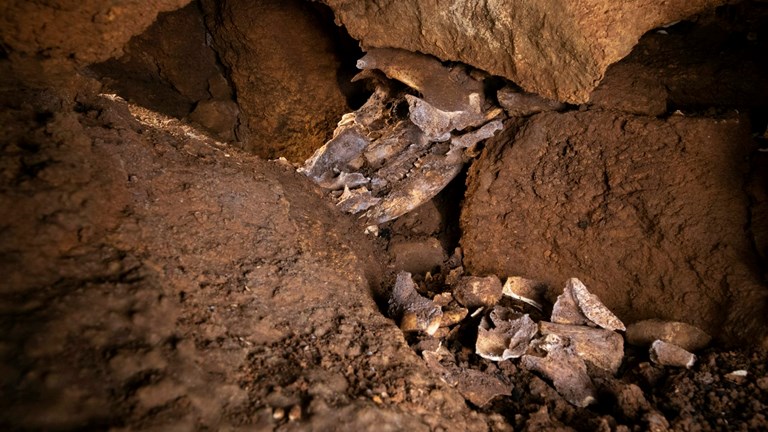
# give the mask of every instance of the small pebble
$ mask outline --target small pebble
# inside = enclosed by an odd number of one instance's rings
[[[273,411],[272,416],[274,420],[282,420],[285,416],[285,412],[283,408],[275,408]]]
[[[748,374],[748,371],[744,370],[735,370],[725,375],[724,377],[728,380],[735,383],[740,384],[744,382],[745,381]]]
[[[768,391],[768,375],[757,380],[757,385],[760,389],[764,391]]]
[[[295,421],[300,420],[302,416],[302,412],[300,406],[298,405],[294,405],[290,410],[288,414],[288,417],[290,421]]]

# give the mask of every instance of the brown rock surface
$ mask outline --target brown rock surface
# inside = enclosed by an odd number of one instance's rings
[[[343,113],[348,110],[345,98],[339,86],[337,74],[340,65],[336,50],[331,18],[323,15],[312,3],[299,0],[257,2],[230,0],[220,2],[206,0],[202,2],[208,26],[214,38],[214,44],[228,70],[236,92],[241,114],[237,135],[245,149],[266,158],[285,157],[291,161],[302,162],[329,139],[334,128]]]
[[[400,331],[379,312],[372,298],[381,270],[359,228],[321,199],[305,178],[282,164],[270,163],[208,140],[198,140],[175,121],[135,108],[136,121],[123,103],[103,98],[86,98],[75,113],[47,92],[28,92],[22,97],[0,93],[6,108],[0,112],[3,157],[0,161],[0,270],[4,279],[0,292],[0,327],[4,336],[0,356],[0,392],[13,396],[0,398],[0,427],[4,430],[145,429],[168,430],[174,428],[330,430],[452,429],[486,430],[482,415],[470,414],[460,393],[442,384],[406,344]]]
[[[182,118],[195,111],[194,120],[227,141],[234,139],[234,129],[237,122],[237,113],[232,91],[218,64],[217,55],[210,46],[206,28],[199,6],[196,2],[181,9],[159,15],[157,20],[145,31],[130,40],[126,45],[123,56],[92,65],[90,69],[96,72],[105,86],[103,91],[116,93],[127,100],[170,116]]]
[[[186,5],[191,0],[128,0],[120,3],[101,0],[69,0],[38,2],[22,0],[3,1],[0,7],[0,39],[13,63],[17,75],[29,83],[45,84],[49,80],[62,73],[68,75],[72,68],[106,60],[121,54],[123,47],[131,37],[144,31],[155,19],[158,13],[173,10]]]
[[[716,120],[674,116],[665,121],[607,112],[573,112],[565,114],[539,114],[518,132],[511,128],[489,145],[480,160],[470,168],[467,199],[462,215],[464,262],[470,272],[515,275],[539,279],[554,287],[567,277],[578,276],[622,319],[628,322],[651,318],[687,321],[715,335],[761,336],[765,331],[766,289],[754,276],[756,258],[744,228],[748,221],[748,198],[743,191],[746,175],[744,163],[752,145],[747,124],[736,118]]]
[[[427,1],[359,0],[324,0],[335,12],[338,20],[365,48],[394,47],[433,55],[443,60],[460,61],[514,81],[524,89],[557,100],[578,103],[585,102],[593,88],[598,84],[608,66],[626,56],[644,33],[655,27],[681,19],[724,2],[716,0],[678,1],[658,2],[647,0],[636,0],[618,3],[604,0],[569,1],[565,0],[532,1],[526,0],[500,0],[489,2],[434,0]]]
[[[702,14],[692,21],[685,21],[664,29],[645,34],[629,55],[608,69],[603,80],[590,97],[590,104],[633,113],[656,116],[676,109],[701,111],[717,107],[734,107],[740,109],[764,109],[768,95],[768,81],[762,78],[768,74],[768,60],[764,54],[768,48],[768,38],[764,37],[764,23],[768,16],[768,8],[759,2],[746,1],[727,5]]]

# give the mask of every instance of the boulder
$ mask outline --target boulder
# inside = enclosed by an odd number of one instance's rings
[[[362,42],[363,48],[392,47],[430,54],[447,61],[460,61],[511,80],[527,91],[564,102],[579,103],[586,102],[592,89],[598,84],[608,66],[626,56],[644,33],[653,28],[679,20],[723,3],[719,0],[671,1],[634,0],[618,3],[605,0],[549,0],[545,1],[519,0],[497,0],[486,2],[437,0],[423,1],[324,0],[335,12],[338,22],[346,27],[352,36]]]
[[[16,75],[24,81],[37,86],[45,86],[51,78],[69,77],[74,68],[106,60],[120,55],[125,44],[135,35],[139,34],[152,24],[159,13],[174,10],[188,4],[191,0],[152,0],[146,1],[132,0],[117,2],[98,0],[66,0],[39,2],[18,0],[3,2],[0,8],[0,43],[11,59]]]
[[[609,112],[539,113],[520,129],[510,128],[489,142],[481,158],[469,169],[467,195],[461,218],[462,243],[467,271],[476,274],[518,275],[543,281],[551,287],[559,287],[562,280],[576,275],[622,320],[629,323],[652,318],[688,322],[715,336],[740,335],[742,340],[765,333],[766,287],[756,278],[758,261],[745,228],[749,223],[749,199],[743,189],[747,176],[747,157],[753,147],[748,122],[736,117],[719,119],[689,118],[678,115],[662,120]],[[560,292],[549,292],[551,299]]]

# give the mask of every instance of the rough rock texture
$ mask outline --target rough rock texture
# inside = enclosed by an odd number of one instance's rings
[[[173,10],[188,4],[190,0],[130,0],[118,2],[99,0],[68,0],[39,2],[22,0],[3,1],[0,7],[0,41],[12,60],[14,69],[26,82],[44,86],[61,74],[67,77],[72,68],[106,60],[121,54],[123,47],[131,37],[144,31],[155,19],[158,13]]]
[[[610,112],[574,112],[563,114],[546,113],[536,116],[518,132],[513,127],[489,144],[481,159],[470,168],[466,203],[462,215],[464,262],[470,272],[522,276],[547,281],[551,288],[558,288],[562,280],[576,275],[622,319],[631,322],[652,317],[688,322],[721,337],[739,335],[741,340],[753,342],[747,335],[765,335],[766,288],[757,276],[757,260],[745,228],[748,224],[748,199],[743,190],[746,180],[745,159],[754,145],[749,135],[748,123],[735,118],[716,120],[674,116],[665,121]]]
[[[211,141],[198,139],[172,121],[135,109],[140,121],[134,120],[123,103],[84,96],[75,108],[62,103],[49,92],[0,95],[3,157],[0,172],[0,271],[4,279],[0,293],[0,330],[4,336],[0,353],[0,393],[11,396],[0,399],[0,426],[5,430],[28,429],[227,429],[246,427],[262,430],[282,427],[294,430],[383,430],[486,429],[482,416],[470,414],[459,392],[442,384],[407,346],[399,330],[379,313],[371,295],[381,271],[359,229],[327,203],[290,167],[258,160]]]
[[[587,101],[590,92],[599,82],[608,66],[626,56],[644,33],[655,27],[685,18],[725,2],[717,0],[676,1],[660,2],[648,0],[635,0],[618,3],[604,0],[551,0],[543,1],[517,0],[496,0],[487,2],[435,0],[425,1],[359,0],[324,0],[335,12],[338,20],[365,48],[396,47],[434,55],[444,60],[460,61],[512,80],[526,90],[557,100],[578,103]]]
[[[768,40],[764,24],[768,16],[768,5],[764,2],[746,1],[721,7],[714,11],[701,15],[693,22],[682,22],[671,27],[646,34],[627,57],[608,68],[604,79],[590,97],[590,104],[634,113],[654,116],[678,109],[702,111],[717,107],[732,107],[740,110],[751,109],[764,110],[768,99],[768,80],[763,79],[768,73],[768,59],[764,54],[768,48]]]
[[[106,92],[115,92],[129,101],[173,117],[182,118],[194,113],[191,117],[198,123],[215,133],[223,140],[229,141],[235,138],[234,131],[237,121],[237,106],[233,99],[233,93],[218,64],[217,55],[209,45],[210,37],[207,32],[198,3],[193,3],[179,10],[159,15],[154,24],[141,34],[131,39],[125,47],[123,56],[89,67],[99,75]]]
[[[309,2],[298,0],[281,1],[263,0],[255,2],[236,0],[217,1],[204,0],[202,4],[215,46],[228,70],[236,92],[241,115],[237,133],[242,146],[247,150],[268,158],[282,156],[296,162],[302,162],[327,141],[341,115],[348,109],[344,95],[340,89],[338,72],[340,68],[331,20]]]

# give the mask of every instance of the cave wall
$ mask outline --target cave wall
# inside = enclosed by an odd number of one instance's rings
[[[495,0],[486,2],[435,0],[424,1],[366,0],[324,0],[335,12],[338,20],[365,48],[394,47],[431,54],[444,60],[460,61],[513,81],[528,91],[565,102],[584,103],[602,78],[607,67],[627,55],[643,34],[653,28],[679,20],[725,2],[720,0],[670,1],[637,0],[618,2],[603,0],[556,0],[538,1],[516,0]]]
[[[134,36],[142,32],[153,23],[158,13],[173,10],[188,4],[190,0],[150,0],[146,1],[132,0],[117,2],[98,0],[65,0],[49,2],[18,1],[4,1],[0,7],[0,41],[10,59],[14,75],[28,83],[45,86],[54,78],[66,80],[74,68],[101,61],[120,55],[125,44]]]
[[[157,19],[147,30],[131,39],[126,45],[122,56],[92,65],[89,69],[95,73],[103,84],[105,92],[116,93],[129,101],[177,118],[186,118],[198,124],[223,141],[234,141],[239,110],[231,86],[226,78],[224,68],[219,63],[217,54],[211,47],[211,36],[208,32],[198,3],[194,2],[181,9],[159,15]]]
[[[281,1],[269,0],[252,1],[236,0],[203,0],[202,4],[213,40],[236,91],[241,117],[237,132],[241,147],[266,158],[284,157],[296,162],[302,162],[329,139],[337,121],[349,109],[340,85],[339,73],[341,66],[331,17],[311,3],[300,0]]]

